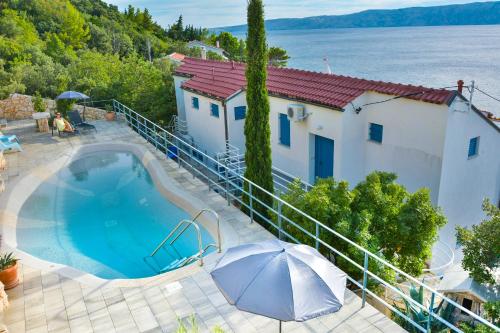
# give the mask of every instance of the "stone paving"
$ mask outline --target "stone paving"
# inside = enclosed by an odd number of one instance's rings
[[[84,283],[76,276],[69,276],[49,266],[21,264],[21,284],[8,292],[10,305],[1,320],[11,333],[60,332],[176,332],[179,320],[189,325],[191,316],[195,316],[200,332],[209,332],[218,326],[226,332],[278,332],[278,321],[240,311],[228,304],[211,279],[209,272],[221,254],[210,254],[206,258],[204,267],[194,265],[182,269],[182,273],[175,271],[148,279],[120,281],[106,280],[102,283]],[[66,138],[52,137],[48,133],[36,133],[33,121],[19,121],[9,123],[6,133],[19,135],[24,152],[7,154],[8,169],[3,175],[6,180],[6,192],[0,195],[0,213],[12,187],[25,175],[41,164],[48,163],[82,145],[99,142],[126,142],[144,145],[159,158],[168,174],[182,187],[192,195],[203,200],[207,206],[217,211],[222,218],[222,222],[230,225],[235,231],[235,243],[241,244],[274,237],[256,223],[250,224],[249,218],[234,207],[228,206],[224,199],[212,191],[208,192],[208,187],[174,162],[166,158],[121,122],[95,121],[99,133]],[[303,323],[283,323],[283,332],[404,332],[401,328],[370,305],[361,308],[361,299],[347,289],[345,305],[339,312]]]

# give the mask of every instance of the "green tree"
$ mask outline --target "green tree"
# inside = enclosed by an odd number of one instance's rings
[[[354,212],[368,214],[370,221],[369,232],[372,236],[371,241],[376,253],[381,252],[386,259],[397,264],[402,269],[408,273],[415,275],[419,275],[424,267],[426,261],[430,258],[432,247],[437,238],[438,230],[446,224],[446,220],[440,211],[432,205],[428,189],[423,189],[411,194],[401,185],[396,183],[397,176],[393,173],[381,172],[375,172],[368,175],[365,180],[357,185],[354,190],[355,196],[352,206]]]
[[[245,160],[246,164],[245,177],[273,194],[272,160],[271,155],[269,115],[270,111],[268,94],[266,85],[267,71],[267,65],[266,40],[264,24],[264,12],[262,0],[249,0],[247,12],[248,20],[248,35],[247,40],[248,62],[246,69],[247,89],[246,98],[248,109],[244,130],[246,141],[246,145]],[[273,203],[272,198],[263,192],[256,189],[254,193],[259,200],[271,207]],[[267,215],[267,209],[259,205],[256,208],[260,210],[263,215]],[[248,191],[248,183],[244,186]]]
[[[113,53],[115,53],[122,57],[126,57],[134,53],[134,44],[130,36],[124,33],[117,32],[112,34],[112,47]]]
[[[161,69],[136,55],[132,55],[123,60],[118,74],[109,87],[109,91],[113,92],[113,96],[136,111],[156,122],[163,124],[167,124],[175,110],[175,95],[173,83],[171,79],[171,73],[162,71]],[[162,69],[167,70],[163,66]]]
[[[89,27],[90,37],[87,47],[91,49],[95,49],[97,51],[101,53],[112,53],[113,48],[111,36],[109,34],[105,29],[93,23],[89,23]]]
[[[58,62],[65,65],[69,64],[72,60],[76,58],[76,54],[71,46],[66,46],[65,44],[59,37],[56,33],[49,32],[46,36],[46,42],[45,53],[51,57]]]
[[[463,252],[462,267],[469,272],[471,277],[479,283],[486,283],[493,284],[497,283],[493,272],[500,267],[500,209],[494,205],[487,199],[483,203],[483,211],[487,214],[487,219],[483,220],[479,225],[473,225],[471,230],[457,225],[456,230],[457,241],[459,245],[463,246]]]
[[[61,113],[61,114],[63,118],[67,118],[67,115],[68,111],[72,110],[73,106],[74,106],[75,102],[74,100],[64,99],[60,99],[56,100],[56,106],[57,112]]]
[[[69,75],[71,79],[70,84],[71,89],[80,91],[96,99],[101,99],[112,98],[109,93],[108,88],[118,76],[122,65],[118,56],[110,54],[102,54],[95,51],[83,50],[79,52],[77,59],[68,66]]]
[[[64,8],[59,16],[61,23],[61,30],[60,35],[62,40],[69,46],[75,49],[79,49],[84,47],[89,38],[89,29],[85,22],[84,18],[78,11],[69,1],[64,1],[62,8]]]
[[[76,50],[84,47],[89,37],[89,30],[85,23],[85,19],[69,0],[38,0],[34,1],[13,1],[13,5],[16,9],[25,11],[35,19],[33,21],[39,34],[43,35],[49,32],[57,33],[60,39],[64,42],[66,46],[70,46]]]
[[[225,59],[225,58],[217,53],[212,51],[208,51],[207,54],[207,59],[213,60],[224,61]]]
[[[278,67],[286,67],[290,58],[288,55],[286,50],[282,48],[278,47],[270,47],[268,51],[269,55],[269,63],[271,66]]]
[[[217,36],[216,41],[219,41],[219,46],[223,49],[229,54],[229,58],[232,60],[239,60],[240,47],[240,43],[238,39],[230,33],[228,32],[222,32]]]
[[[70,78],[69,78],[67,70],[64,66],[58,63],[54,63],[49,57],[49,61],[39,64],[22,63],[12,68],[12,73],[25,87],[25,93],[31,95],[37,91],[44,96],[52,98],[56,97],[61,92],[67,89]]]
[[[11,93],[24,93],[26,88],[22,83],[21,80],[12,73],[4,70],[4,60],[0,59],[0,99],[4,99],[8,97]]]
[[[35,112],[45,112],[47,107],[47,105],[38,91],[34,93],[33,100],[33,105]]]
[[[29,20],[26,16],[11,9],[5,9],[1,11],[0,20],[0,34],[4,36],[18,41],[22,41],[23,43],[32,45],[36,44],[40,45],[41,43],[38,34],[34,25]]]
[[[432,246],[436,239],[439,228],[445,224],[445,219],[438,209],[432,206],[428,192],[425,188],[410,195],[403,186],[395,183],[396,177],[393,173],[375,172],[370,174],[351,191],[347,182],[336,182],[331,178],[318,180],[314,186],[307,193],[301,186],[300,182],[293,183],[282,197],[286,202],[303,211],[346,238],[389,261],[410,274],[419,275],[426,261],[430,256]],[[345,255],[362,266],[365,253],[320,226],[320,239]],[[329,257],[334,257],[338,266],[355,279],[362,279],[362,272],[345,258],[336,255],[325,246],[320,246],[321,253]],[[283,205],[282,214],[313,235],[315,234],[315,224],[294,210]],[[315,239],[290,223],[284,223],[285,231],[300,242],[311,245],[315,245]],[[374,260],[369,260],[369,270],[389,281],[394,280],[395,273]],[[273,219],[276,224],[278,219],[273,215]]]

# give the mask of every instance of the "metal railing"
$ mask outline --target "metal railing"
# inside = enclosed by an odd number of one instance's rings
[[[198,252],[191,256],[180,262],[179,266],[183,266],[197,259],[201,267],[203,264],[203,256],[207,250],[211,247],[217,248],[218,252],[220,253],[222,249],[221,245],[220,224],[220,219],[218,214],[214,211],[210,209],[203,209],[197,213],[192,220],[185,219],[178,223],[166,237],[164,238],[150,255],[144,258],[145,262],[149,258],[153,258],[164,245],[169,241],[169,245],[173,245],[187,230],[190,227],[195,228],[198,244]],[[205,213],[209,213],[215,216],[217,227],[217,244],[211,243],[203,247],[200,228],[196,222],[199,217]],[[182,226],[183,228],[180,232],[176,233]]]
[[[500,333],[500,329],[485,319],[401,270],[382,258],[359,245],[308,214],[285,201],[281,198],[231,170],[225,165],[178,137],[117,101],[113,100],[114,111],[123,115],[128,125],[158,149],[175,159],[179,167],[183,167],[197,177],[206,181],[209,189],[215,189],[226,198],[228,205],[234,202],[246,210],[252,223],[255,217],[277,231],[279,237],[299,243],[298,239],[289,233],[287,229],[293,228],[301,232],[300,236],[308,239],[317,249],[321,248],[335,254],[360,271],[363,279],[357,280],[348,275],[349,282],[361,289],[362,307],[364,307],[368,296],[385,306],[420,332],[431,332],[433,322],[438,322],[455,332],[463,332],[458,326],[436,313],[436,304],[439,299],[462,313],[469,315],[475,322],[480,323]],[[429,304],[425,305],[420,303],[401,291],[396,283],[385,280],[370,270],[371,264],[375,264],[391,271],[395,275],[423,289],[426,294],[425,299],[430,299]],[[376,291],[370,290],[370,280],[392,292],[428,316],[426,323],[418,323],[394,305],[381,297]],[[326,236],[334,236],[339,243],[344,242],[364,258],[358,262],[329,243],[325,240]],[[284,207],[288,211],[312,224],[312,228],[298,224],[284,213]],[[273,204],[269,205],[261,199],[263,194],[272,199]],[[276,221],[254,207],[264,207]],[[223,169],[224,178],[223,182],[218,181]],[[203,156],[202,161],[193,155],[194,151],[197,156]],[[243,194],[248,200],[242,199]]]

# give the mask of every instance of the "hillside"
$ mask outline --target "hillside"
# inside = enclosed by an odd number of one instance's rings
[[[416,7],[388,10],[369,10],[347,15],[323,16],[300,18],[278,19],[266,20],[266,30],[293,30],[316,29],[339,28],[395,27],[410,26],[433,26],[456,25],[475,25],[500,24],[500,1],[490,2],[472,3],[460,5],[432,6],[433,7]],[[223,27],[212,30],[218,31],[241,32],[246,30],[246,25],[239,25],[237,26]]]
[[[0,100],[12,93],[22,93],[32,95],[39,93],[44,97],[53,98],[64,90],[77,90],[89,95],[94,100],[118,99],[139,112],[161,123],[166,123],[176,110],[171,65],[165,61],[161,61],[161,57],[171,52],[189,52],[186,41],[193,39],[205,38],[208,34],[208,30],[182,25],[182,18],[167,29],[154,22],[147,9],[141,10],[129,6],[126,11],[120,12],[117,7],[98,0],[32,0],[28,1],[4,0],[0,2]]]

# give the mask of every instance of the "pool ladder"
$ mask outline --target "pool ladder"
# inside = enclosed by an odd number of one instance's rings
[[[149,256],[144,257],[144,261],[149,265],[148,260],[153,258],[163,246],[169,241],[169,245],[173,245],[179,238],[183,234],[191,227],[193,227],[197,234],[198,248],[198,252],[189,257],[179,258],[170,263],[166,266],[159,270],[159,273],[163,273],[171,270],[185,266],[198,260],[200,266],[203,266],[203,256],[209,248],[213,247],[217,249],[220,254],[221,250],[220,221],[219,215],[214,211],[210,209],[203,209],[195,215],[193,219],[185,219],[179,222],[175,227],[159,244]],[[217,224],[217,244],[211,243],[203,247],[200,227],[196,221],[201,216],[206,213],[210,213],[216,218]],[[180,230],[180,232],[176,231]]]

